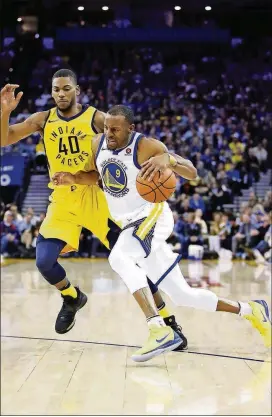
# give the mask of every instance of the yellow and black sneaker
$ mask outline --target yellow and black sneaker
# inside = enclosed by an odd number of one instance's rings
[[[183,351],[187,349],[188,349],[188,344],[187,339],[182,332],[182,330],[181,326],[177,324],[176,320],[174,315],[172,315],[164,319],[164,323],[165,321],[166,326],[170,326],[180,337],[182,341],[178,347],[173,350],[175,351]]]
[[[87,301],[87,297],[84,293],[80,291],[78,287],[75,287],[77,294],[76,298],[66,295],[65,296],[61,295],[63,299],[63,304],[61,309],[57,317],[55,325],[55,331],[60,334],[66,333],[72,329],[75,323],[75,316],[78,310],[79,310],[85,305]]]

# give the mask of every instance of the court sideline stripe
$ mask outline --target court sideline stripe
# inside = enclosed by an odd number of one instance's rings
[[[9,335],[1,335],[1,338],[10,338],[21,339],[36,340],[40,340],[60,342],[69,342],[76,343],[89,344],[120,347],[136,348],[140,348],[140,346],[132,345],[128,345],[115,343],[103,342],[85,341],[81,340],[59,339],[52,338],[34,337],[23,336]],[[207,356],[218,357],[234,359],[251,361],[264,363],[271,363],[271,361],[268,361],[260,359],[251,358],[235,356],[219,354],[208,353],[204,352],[196,352],[192,351],[186,350],[185,351],[181,351],[181,353],[186,353]]]

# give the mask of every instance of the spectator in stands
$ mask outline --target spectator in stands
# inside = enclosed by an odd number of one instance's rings
[[[235,218],[230,212],[230,214],[226,213],[223,213],[220,225],[220,233],[219,231],[220,242],[221,248],[231,251],[232,249],[232,240],[237,231],[237,227],[236,223]]]
[[[263,206],[265,211],[268,212],[272,211],[272,191],[267,191],[264,199]]]
[[[260,178],[260,173],[259,175],[260,167],[259,162],[257,158],[254,154],[253,152],[253,148],[249,148],[248,151],[249,152],[245,154],[246,166],[247,171],[252,174],[256,182],[258,182]]]
[[[9,212],[10,210],[13,216],[13,220],[17,227],[18,227],[19,224],[23,219],[22,215],[18,212],[18,208],[16,204],[11,204],[9,207]]]
[[[1,237],[1,254],[5,257],[9,256],[13,254],[17,251],[19,240],[19,233],[17,228],[13,220],[13,215],[11,211],[7,211],[4,216],[4,218],[0,225]]]
[[[33,142],[33,141],[32,137],[28,137],[28,138],[24,140],[19,142],[19,144],[17,144],[19,152],[24,156],[26,156],[29,158],[33,159],[35,154],[35,145]]]
[[[26,213],[27,214],[31,215],[32,217],[31,222],[34,227],[39,220],[39,217],[35,215],[34,210],[32,207],[28,207]]]
[[[208,233],[208,229],[207,224],[203,218],[202,219],[203,213],[201,209],[197,209],[195,212],[195,217],[194,222],[195,224],[199,224],[201,229],[201,234],[203,238],[207,237]]]
[[[212,212],[213,211],[219,210],[221,211],[223,207],[223,204],[227,202],[224,197],[224,191],[221,186],[219,182],[214,179],[211,182],[211,188],[209,194],[209,198]]]
[[[262,143],[260,141],[257,146],[252,149],[252,153],[257,159],[258,160],[261,171],[266,172],[267,170],[267,163],[266,165],[268,155],[267,150],[264,148]]]
[[[194,195],[190,198],[189,207],[194,210],[201,209],[203,214],[205,211],[205,204],[203,199],[198,193],[194,193]]]
[[[229,168],[226,173],[227,174],[228,182],[228,183],[234,194],[240,194],[241,186],[242,185],[241,182],[240,172],[239,171],[234,164],[229,164]]]
[[[22,234],[26,231],[30,231],[33,225],[33,220],[32,222],[33,216],[33,215],[29,213],[28,213],[24,216],[23,220],[20,221],[18,225],[18,229],[20,234]]]
[[[36,153],[35,160],[35,168],[39,171],[46,170],[47,166],[47,161],[44,146],[42,138],[41,137],[35,149]]]
[[[248,245],[245,249],[248,254],[254,257],[259,260],[265,260],[263,256],[265,253],[271,249],[271,217],[272,213],[263,215],[263,221],[261,225],[256,225],[251,231],[251,237],[250,241]]]
[[[201,227],[199,223],[194,222],[195,218],[195,214],[193,213],[189,213],[183,216],[185,221],[186,221],[184,228],[184,236],[182,244],[182,250],[183,254],[188,254],[188,249],[190,244],[199,245],[203,246],[203,239],[201,233]]]
[[[217,212],[214,212],[213,215],[213,219],[210,224],[210,235],[214,236],[219,235],[220,231],[222,227],[223,219],[222,219],[221,218],[221,213]],[[226,219],[224,219],[224,220],[228,220]]]
[[[232,251],[235,256],[240,248],[241,250],[241,245],[247,245],[247,247],[250,241],[251,237],[252,224],[250,218],[247,214],[243,214],[242,217],[242,221],[239,228],[238,232],[233,236],[232,241]]]
[[[248,208],[249,207],[253,208],[258,202],[258,200],[256,195],[254,191],[251,191],[249,195],[247,206],[248,204]]]
[[[231,137],[232,140],[231,141],[229,145],[229,147],[231,150],[233,155],[236,155],[239,151],[243,152],[244,150],[244,145],[239,139],[239,133],[234,133]]]

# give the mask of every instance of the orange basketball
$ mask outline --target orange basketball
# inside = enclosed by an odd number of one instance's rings
[[[156,173],[152,181],[150,183],[146,178],[146,180],[141,177],[137,176],[136,183],[137,190],[143,199],[149,202],[153,203],[157,203],[165,201],[170,198],[170,197],[174,192],[176,188],[176,177],[174,173],[171,169],[167,168],[163,174]]]

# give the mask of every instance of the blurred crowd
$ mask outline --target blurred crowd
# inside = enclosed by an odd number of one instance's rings
[[[1,259],[6,258],[27,258],[34,259],[36,255],[36,245],[40,227],[46,215],[45,211],[37,215],[36,215],[32,207],[28,207],[24,215],[19,212],[18,207],[15,203],[5,205],[1,203],[0,225],[1,245]],[[108,251],[92,233],[85,229],[82,229],[78,253],[72,253],[72,256],[96,258],[97,257],[105,257],[108,255]]]
[[[185,258],[199,259],[203,257],[213,259],[228,254],[230,258],[254,259],[260,262],[271,262],[272,212],[272,192],[268,191],[263,201],[259,201],[252,191],[249,202],[244,204],[239,215],[228,212],[217,211],[212,213],[212,217],[210,221],[205,220],[204,214],[209,206],[198,193],[194,193],[191,197],[185,193],[181,194],[179,204],[174,196],[169,203],[173,210],[175,225],[173,232],[167,241],[174,251],[181,254]],[[13,203],[6,206],[1,202],[1,221],[0,225],[1,237],[1,257],[6,258],[10,257],[17,258],[35,258],[36,242],[41,224],[45,217],[46,213],[35,214],[30,206],[23,215],[19,213],[17,205]],[[70,253],[65,256],[74,256],[87,258],[108,257],[108,251],[90,231],[82,229],[78,253]]]
[[[232,252],[233,256],[251,258],[268,258],[271,247],[271,223],[272,196],[269,190],[262,201],[252,191],[249,201],[236,213],[226,211],[225,206],[233,203],[235,196],[242,195],[243,189],[251,189],[270,168],[268,156],[271,152],[272,138],[272,87],[271,56],[265,48],[258,48],[258,65],[248,49],[238,45],[235,50],[226,52],[227,57],[221,54],[198,54],[196,58],[180,59],[177,46],[171,52],[168,44],[168,49],[138,46],[111,50],[106,47],[92,54],[91,50],[74,50],[72,46],[61,55],[55,50],[39,55],[27,74],[24,97],[20,108],[12,114],[11,123],[22,121],[31,114],[55,106],[50,94],[51,76],[58,68],[68,67],[76,71],[81,89],[79,100],[82,104],[89,104],[105,111],[114,104],[125,104],[134,108],[136,130],[164,142],[169,149],[192,161],[198,169],[198,178],[194,181],[179,180],[176,192],[170,201],[175,217],[175,229],[169,241],[175,250],[187,257],[191,257],[190,246],[194,246],[207,256],[218,256],[220,249]],[[6,231],[1,242],[1,253],[5,253],[7,244],[16,242],[20,245],[26,245],[35,247],[35,235],[38,228],[34,222],[35,216],[29,220],[32,228],[21,229],[9,208],[1,226]],[[37,133],[16,144],[2,150],[2,152],[19,152],[34,162],[34,166],[46,170],[45,152],[40,137]],[[98,243],[87,231],[82,231],[80,252],[84,256],[95,256]],[[14,56],[6,52],[11,64]],[[15,231],[9,232],[9,222]]]

